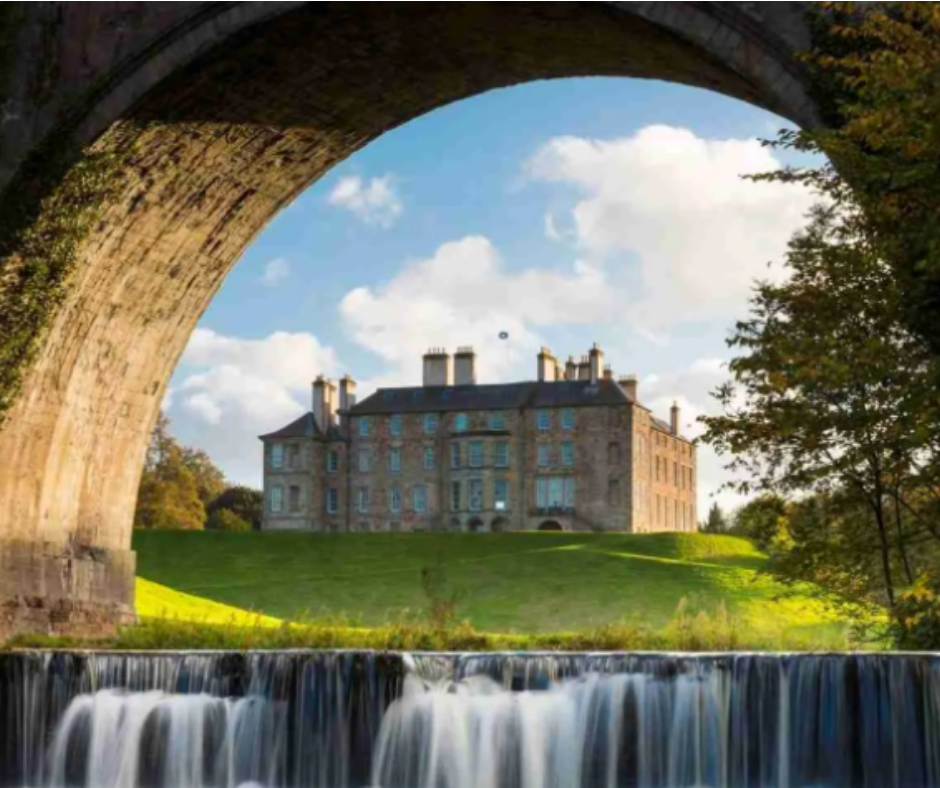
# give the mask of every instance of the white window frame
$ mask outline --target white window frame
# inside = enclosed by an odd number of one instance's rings
[[[415,513],[424,514],[427,510],[427,489],[423,485],[419,485],[412,488],[412,508]]]
[[[279,484],[271,487],[269,491],[269,511],[275,514],[279,514],[283,512],[283,486]]]
[[[494,451],[494,466],[498,468],[506,468],[510,467],[510,445],[508,441],[500,441],[495,444]]]
[[[327,473],[332,475],[339,472],[339,453],[334,450],[329,450],[327,456]]]
[[[509,480],[505,479],[494,479],[493,494],[494,508],[498,511],[507,511],[510,507],[510,485]],[[502,490],[502,495],[499,494]]]
[[[453,426],[454,424],[454,431],[458,433],[465,433],[469,428],[469,415],[466,413],[457,413],[454,417]]]
[[[372,466],[372,450],[368,448],[362,448],[358,450],[357,461],[357,470],[361,473],[370,473]]]
[[[404,420],[403,416],[399,414],[395,414],[390,417],[389,428],[390,435],[394,437],[398,437],[402,435],[404,431]]]
[[[402,451],[400,447],[392,447],[389,449],[388,460],[388,465],[390,473],[398,474],[401,473],[402,467]]]
[[[481,441],[471,441],[469,445],[469,451],[468,464],[470,468],[482,468],[485,464],[485,444]]]
[[[543,443],[537,445],[537,466],[541,468],[551,467],[552,463],[552,457],[551,444]]]
[[[537,426],[538,430],[543,432],[551,430],[551,411],[546,409],[541,409],[537,411]]]
[[[369,437],[371,434],[371,417],[367,416],[359,416],[358,432],[360,437]]]
[[[328,514],[337,514],[339,510],[339,493],[338,488],[332,487],[327,489],[326,502],[326,509]]]
[[[362,514],[368,513],[370,504],[370,489],[366,486],[361,486],[357,488],[357,511]]]
[[[439,418],[437,414],[429,414],[424,415],[423,425],[424,433],[427,435],[433,435],[437,433],[439,429]]]
[[[392,513],[397,514],[401,512],[402,504],[401,490],[398,486],[394,486],[389,489],[389,511]]]
[[[571,408],[562,409],[561,416],[561,425],[563,430],[571,431],[575,429],[575,409]]]
[[[574,467],[575,463],[575,444],[571,441],[566,441],[561,444],[561,465],[564,467]]]
[[[425,470],[436,470],[436,447],[432,446],[424,446],[424,453],[423,466]]]
[[[284,466],[284,445],[280,443],[274,443],[271,447],[271,467],[276,470],[281,470]]]

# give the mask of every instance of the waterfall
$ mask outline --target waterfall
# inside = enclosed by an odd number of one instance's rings
[[[0,654],[0,788],[464,788],[940,788],[940,658],[923,655],[461,655],[288,652],[245,654]]]

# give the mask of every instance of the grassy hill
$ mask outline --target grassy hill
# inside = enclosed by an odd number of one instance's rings
[[[358,534],[324,535],[278,533],[138,532],[134,537],[140,577],[190,596],[172,598],[192,615],[205,600],[279,618],[344,620],[359,626],[375,626],[419,613],[428,605],[419,580],[422,567],[442,566],[449,585],[463,592],[458,613],[481,631],[530,633],[581,630],[626,620],[655,628],[667,626],[683,597],[697,608],[714,611],[721,603],[748,633],[766,639],[802,639],[824,648],[844,646],[843,628],[821,604],[806,597],[778,599],[783,589],[757,572],[767,560],[750,542],[732,537],[691,534],[645,535],[595,535],[530,533],[481,535],[401,534]],[[138,606],[142,616],[159,608],[154,602],[157,587],[145,587]],[[224,608],[213,612],[225,617]]]

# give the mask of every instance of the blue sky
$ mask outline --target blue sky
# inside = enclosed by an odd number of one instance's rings
[[[738,176],[776,166],[773,155],[757,143],[786,124],[773,115],[717,94],[663,83],[621,79],[576,79],[536,83],[492,92],[435,111],[381,137],[326,175],[277,216],[247,251],[204,316],[172,380],[167,405],[177,436],[207,450],[233,480],[258,485],[261,471],[259,433],[278,427],[307,408],[311,376],[353,374],[364,396],[375,386],[419,384],[419,356],[426,346],[476,345],[483,382],[534,377],[537,346],[548,343],[559,356],[579,355],[597,340],[617,373],[639,375],[642,400],[663,416],[674,398],[682,404],[687,432],[695,434],[694,416],[714,407],[707,394],[722,378],[729,326],[745,312],[748,287],[754,276],[783,276],[777,262],[811,200],[797,188],[744,182]],[[703,452],[701,509],[725,478],[717,460]],[[507,344],[495,338],[501,329],[511,333]]]

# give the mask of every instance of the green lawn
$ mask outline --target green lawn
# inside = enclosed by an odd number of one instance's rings
[[[626,620],[657,628],[667,625],[683,597],[697,607],[714,611],[721,603],[746,631],[767,638],[803,637],[822,646],[844,646],[843,627],[818,603],[806,598],[780,598],[781,588],[757,572],[766,559],[748,541],[731,537],[684,534],[653,535],[509,534],[358,534],[324,535],[278,533],[140,532],[134,535],[140,576],[190,595],[284,619],[335,619],[370,627],[419,613],[427,606],[419,578],[422,567],[442,564],[450,584],[464,593],[458,614],[482,631],[531,633],[581,630]]]

